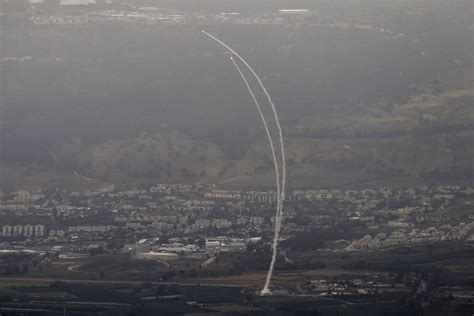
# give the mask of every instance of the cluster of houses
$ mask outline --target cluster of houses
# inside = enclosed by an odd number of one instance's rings
[[[2,228],[2,236],[7,237],[15,237],[19,236],[30,237],[43,237],[45,234],[45,225],[40,224],[36,224],[32,225],[30,224],[26,224],[28,225],[16,225],[12,226],[8,225],[4,225]]]
[[[413,280],[405,280],[405,283],[396,283],[395,277],[387,273],[380,272],[369,275],[340,276],[312,279],[305,282],[305,284],[299,288],[307,293],[316,294],[320,296],[325,296],[329,295],[334,296],[356,295],[360,294],[364,295],[368,294],[371,295],[385,291],[408,291],[411,289],[405,285]],[[410,276],[405,277],[410,279]]]
[[[462,223],[455,225],[446,224],[436,228],[434,227],[430,227],[423,229],[411,228],[413,229],[399,229],[395,230],[389,234],[383,233],[379,233],[373,236],[368,234],[359,239],[354,241],[346,247],[346,251],[378,250],[385,248],[390,248],[420,244],[434,243],[448,241],[464,241],[474,242],[474,222]]]
[[[132,244],[136,237],[153,238],[165,235],[173,237],[193,236],[239,236],[247,238],[255,236],[271,236],[274,227],[276,199],[275,191],[240,191],[209,188],[202,184],[158,184],[147,188],[119,190],[112,186],[86,192],[70,192],[62,190],[46,191],[41,190],[0,193],[0,215],[4,219],[0,228],[1,238],[12,244],[19,243],[23,245],[71,243],[84,244],[114,239],[129,240]],[[282,237],[287,238],[301,232],[317,228],[324,229],[345,223],[365,226],[368,230],[366,236],[326,243],[328,249],[352,251],[372,250],[409,245],[456,240],[472,241],[473,214],[469,212],[456,212],[451,209],[469,209],[474,191],[471,187],[424,187],[393,189],[388,188],[356,190],[311,189],[288,192],[283,215]],[[226,241],[222,249],[233,248]]]

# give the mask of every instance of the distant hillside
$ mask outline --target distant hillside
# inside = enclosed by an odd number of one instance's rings
[[[308,118],[301,120],[308,126],[313,126],[307,134],[300,128],[285,127],[288,136],[285,137],[290,187],[334,187],[447,184],[472,184],[473,174],[473,142],[474,136],[472,107],[474,90],[453,90],[440,93],[426,92],[410,97],[405,104],[395,105],[389,110],[368,109],[356,116],[336,115],[327,117],[322,126]],[[274,171],[268,144],[263,135],[250,145],[245,154],[240,159],[231,159],[214,143],[197,139],[181,134],[167,134],[143,135],[114,140],[93,146],[87,146],[74,139],[64,144],[51,154],[58,163],[59,172],[45,173],[31,167],[23,169],[23,178],[17,173],[4,173],[6,179],[13,177],[24,185],[34,183],[35,173],[40,178],[50,177],[57,180],[43,183],[48,186],[62,185],[85,186],[103,185],[109,183],[138,184],[162,182],[190,182],[201,181],[218,183],[223,186],[239,188],[260,188],[274,185]],[[333,136],[324,131],[324,127],[339,126]],[[79,175],[92,179],[87,181],[73,174],[76,169]],[[292,135],[292,131],[298,131],[301,135]]]
[[[156,179],[163,181],[179,181],[184,182],[212,180],[217,179],[225,164],[224,154],[215,144],[191,139],[182,135],[173,134],[171,135],[162,135],[144,136],[108,142],[91,148],[80,163],[80,168],[89,175],[107,181],[115,179],[131,179],[135,178]]]
[[[238,74],[234,70],[224,49],[202,35],[201,30],[205,29],[223,39],[242,54],[261,76],[277,106],[286,139],[289,177],[291,186],[333,186],[411,185],[437,183],[471,183],[473,176],[474,91],[473,87],[472,0],[384,1],[324,1],[296,0],[260,1],[168,1],[140,0],[140,4],[163,6],[158,12],[180,16],[175,19],[142,19],[150,10],[119,17],[104,11],[99,14],[85,10],[61,12],[39,7],[2,15],[0,70],[0,188],[31,187],[60,187],[83,188],[113,183],[130,185],[164,182],[186,182],[203,181],[241,188],[273,186],[274,178],[270,153],[258,114]],[[298,5],[310,11],[302,15],[281,15],[277,9]],[[263,94],[255,89],[266,113],[271,114]],[[240,12],[239,16],[223,16],[219,12]]]
[[[287,129],[287,161],[290,174],[289,181],[294,186],[311,185],[315,186],[368,185],[375,183],[383,185],[398,185],[447,183],[470,184],[473,178],[474,112],[472,108],[474,101],[474,90],[454,90],[441,93],[423,93],[409,98],[407,102],[385,110],[367,107],[363,112],[358,112],[351,116],[338,114],[327,117],[306,118],[302,120],[307,128],[296,127]],[[229,185],[248,182],[266,171],[271,172],[272,165],[266,148],[254,145],[243,160],[239,161],[226,175],[232,175],[237,178],[223,182]],[[272,181],[271,177],[267,177],[268,184]]]

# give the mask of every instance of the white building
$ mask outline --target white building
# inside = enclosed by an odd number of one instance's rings
[[[2,235],[6,237],[14,236],[13,235],[13,227],[8,225],[4,225],[6,226],[3,226],[2,231]]]
[[[149,252],[137,254],[135,258],[138,259],[158,260],[169,261],[175,261],[180,259],[179,255],[175,253],[163,252],[155,252],[151,251]]]
[[[94,0],[61,0],[60,3],[60,5],[83,5],[96,4],[96,1]]]
[[[32,237],[43,237],[45,234],[45,226],[41,224],[34,225],[28,224],[26,225],[16,225],[14,226],[6,225],[2,227],[2,235],[5,237],[19,236]]]

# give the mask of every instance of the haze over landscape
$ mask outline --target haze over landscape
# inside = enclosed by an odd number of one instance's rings
[[[26,17],[17,13],[2,16],[2,146],[2,180],[15,187],[58,186],[81,187],[80,179],[74,179],[73,169],[93,179],[95,184],[211,181],[237,187],[260,187],[271,184],[272,170],[262,128],[237,75],[225,57],[227,53],[204,38],[200,31],[205,29],[225,38],[244,55],[263,77],[278,106],[287,142],[291,184],[295,187],[309,185],[320,187],[375,183],[385,184],[384,179],[395,176],[399,184],[470,183],[472,165],[469,141],[472,137],[472,6],[466,1],[452,5],[441,1],[349,2],[297,2],[263,1],[260,6],[243,1],[205,1],[201,3],[181,1],[139,2],[135,6],[156,5],[163,11],[144,10],[121,18],[108,13],[79,15],[76,8],[64,8],[65,13],[29,10]],[[311,8],[310,14],[278,14],[278,8]],[[172,20],[147,19],[147,15],[173,15]],[[236,11],[241,14],[229,17],[219,13]]]
[[[76,304],[86,304],[91,316],[121,312],[125,315],[174,315],[208,313],[226,315],[472,315],[474,294],[473,149],[474,130],[473,45],[473,1],[409,0],[101,0],[0,0],[0,315],[19,315],[19,309],[44,308],[49,316],[62,314],[61,305],[71,309],[71,315],[87,315]],[[278,112],[279,122],[271,107],[260,83],[268,90]],[[264,282],[273,255],[276,276]],[[236,51],[255,69],[259,81],[237,56]],[[284,179],[281,159],[283,139],[287,175]],[[267,135],[272,137],[276,155],[272,155]],[[272,296],[260,296],[263,285]],[[220,39],[236,52],[219,44]],[[270,126],[267,134],[262,119]],[[283,138],[279,141],[279,123]]]

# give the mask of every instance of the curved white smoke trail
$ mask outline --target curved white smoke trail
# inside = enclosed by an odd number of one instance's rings
[[[232,56],[230,58],[241,77],[251,96],[258,111],[265,129],[270,146],[272,154],[274,165],[276,179],[277,193],[277,213],[281,206],[281,190],[280,181],[279,168],[277,160],[276,153],[273,141],[267,122],[259,104],[257,99],[246,78],[242,71]]]
[[[278,115],[274,104],[271,97],[260,78],[253,69],[246,61],[245,59],[229,46],[214,36],[203,30],[203,33],[223,46],[235,55],[248,68],[259,84],[265,94],[272,109],[279,136],[281,153],[282,167],[281,190],[279,199],[280,201],[277,206],[277,211],[275,219],[275,231],[272,249],[273,253],[265,284],[261,294],[270,294],[269,287],[275,264],[277,253],[277,248],[281,224],[283,209],[283,203],[285,199],[286,168],[286,162],[283,137]]]

